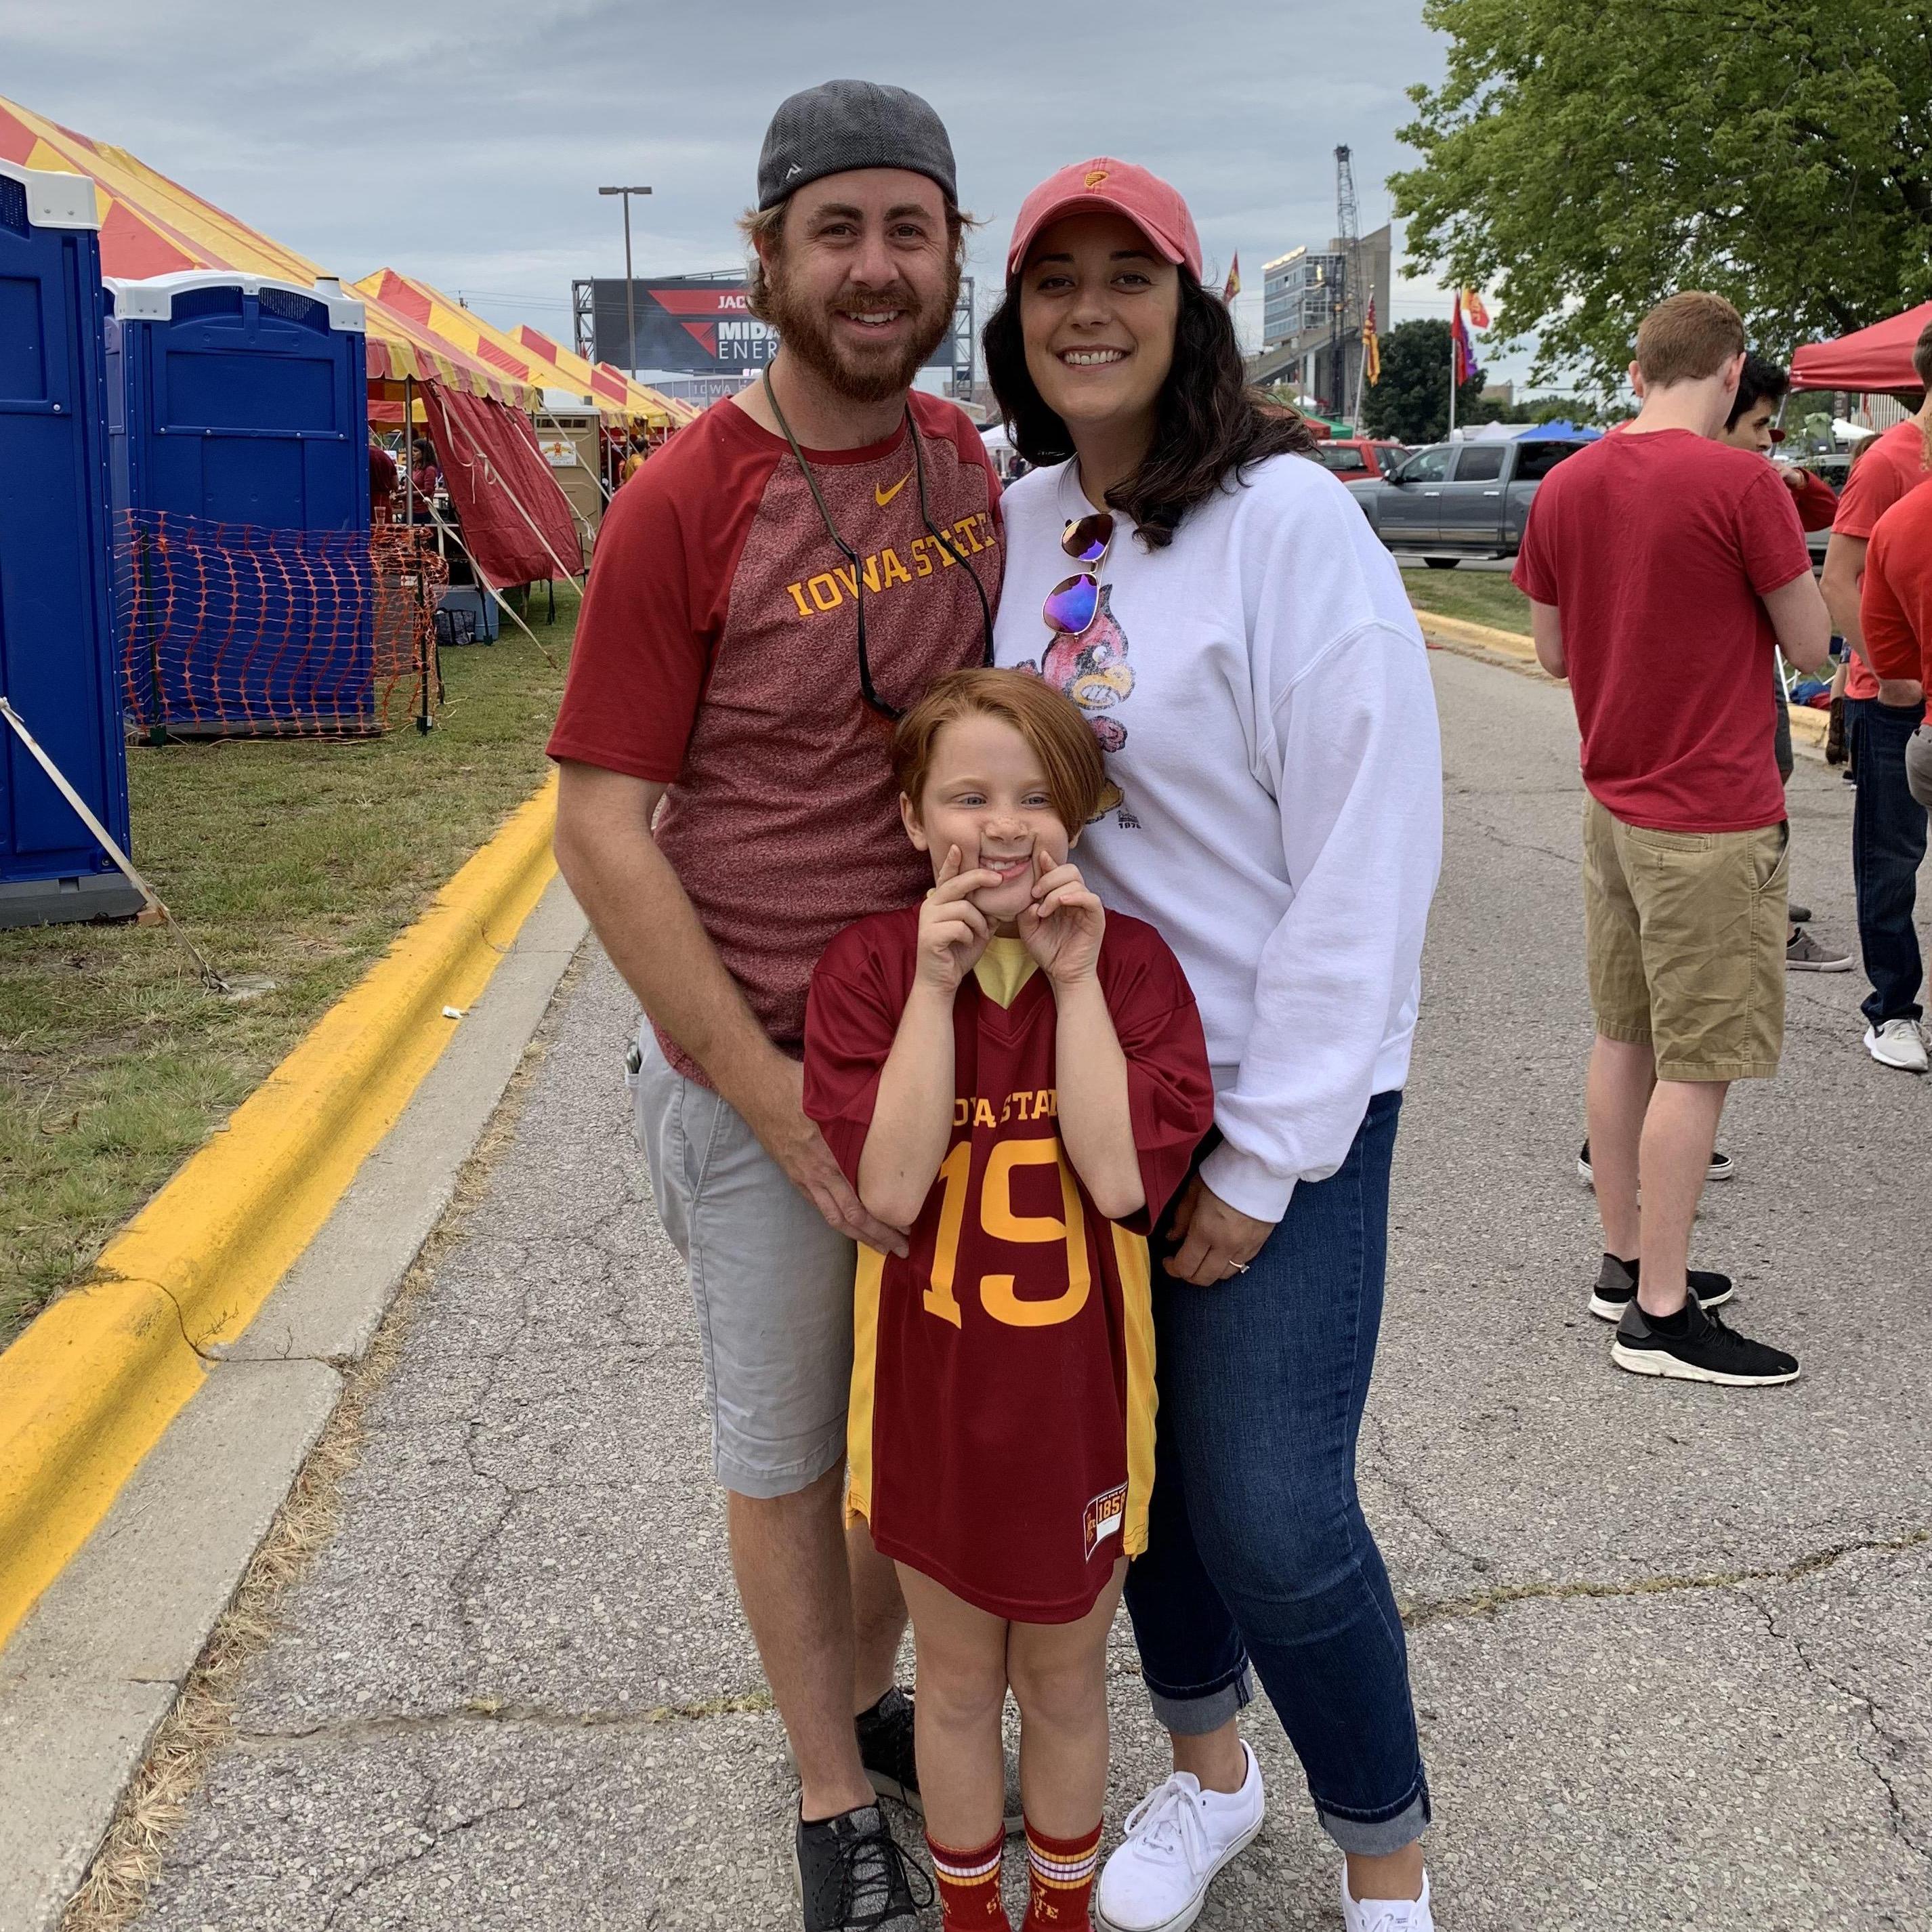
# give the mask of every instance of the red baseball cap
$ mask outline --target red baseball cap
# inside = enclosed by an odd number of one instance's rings
[[[1100,157],[1066,166],[1046,179],[1027,196],[1018,216],[1007,258],[1008,278],[1017,273],[1035,238],[1044,228],[1069,214],[1092,212],[1119,213],[1139,227],[1168,262],[1186,266],[1198,282],[1203,274],[1202,248],[1192,219],[1183,196],[1167,182],[1143,168],[1114,158]]]

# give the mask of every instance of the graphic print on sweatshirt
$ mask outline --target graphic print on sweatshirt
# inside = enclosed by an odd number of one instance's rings
[[[1023,662],[1016,668],[1042,676],[1079,705],[1104,753],[1117,753],[1127,742],[1127,728],[1113,714],[1132,693],[1136,680],[1126,632],[1111,608],[1112,586],[1100,586],[1094,619],[1078,634],[1057,634],[1040,660]],[[1090,824],[1113,812],[1123,828],[1138,829],[1139,820],[1126,806],[1124,792],[1110,774]]]

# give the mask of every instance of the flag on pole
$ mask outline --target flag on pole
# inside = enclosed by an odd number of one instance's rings
[[[1480,293],[1474,289],[1465,288],[1461,291],[1461,303],[1470,327],[1478,330],[1486,329],[1490,326],[1490,318]]]
[[[1231,304],[1240,292],[1241,286],[1238,265],[1238,250],[1232,259],[1223,291],[1223,302]]]
[[[1363,368],[1364,380],[1370,385],[1378,385],[1380,373],[1379,347],[1374,302],[1372,297],[1366,307],[1362,330]]]
[[[1480,378],[1481,371],[1475,356],[1473,344],[1466,322],[1460,300],[1452,304],[1452,337],[1454,382],[1457,388]]]

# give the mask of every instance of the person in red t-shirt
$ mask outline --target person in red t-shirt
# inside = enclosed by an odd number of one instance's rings
[[[1868,1052],[1882,1064],[1894,1064],[1889,1045],[1900,1036],[1892,1022],[1921,1021],[1924,964],[1914,923],[1917,872],[1925,850],[1925,820],[1906,781],[1905,750],[1925,715],[1924,684],[1916,675],[1881,681],[1870,664],[1861,616],[1862,584],[1870,544],[1881,518],[1932,475],[1926,459],[1932,427],[1932,326],[1927,326],[1914,346],[1914,368],[1928,394],[1916,416],[1886,431],[1861,452],[1841,495],[1821,582],[1834,625],[1853,648],[1844,705],[1847,738],[1856,784],[1852,826],[1853,872],[1862,962],[1871,990],[1862,1004]]]
[[[998,1894],[1003,1804],[1000,1712],[1009,1685],[1019,1704],[1032,1897],[1025,1932],[1086,1928],[1108,1769],[1104,1650],[1130,1559],[1144,1550],[1154,1462],[1154,1329],[1147,1234],[1182,1184],[1214,1116],[1214,1091],[1202,1022],[1179,962],[1151,926],[1103,910],[1067,854],[1102,802],[1106,765],[1080,708],[1049,684],[1019,670],[976,670],[944,677],[899,726],[893,749],[906,829],[936,881],[922,906],[874,915],[841,933],[814,970],[808,1009],[804,1104],[869,1213],[909,1232],[908,1252],[860,1250],[847,1507],[898,1564],[920,1655],[919,1778],[947,1928],[1006,1924]]]
[[[1932,686],[1932,491],[1913,489],[1884,512],[1874,527],[1864,560],[1860,617],[1865,645],[1874,671],[1886,685]],[[1912,880],[1928,845],[1927,808],[1932,808],[1932,724],[1921,722],[1905,743],[1901,764],[1908,795],[1885,829],[1895,859],[1894,879],[1904,886],[1904,929],[1916,950],[1910,896]],[[1916,1000],[1911,1009],[1872,1022],[1864,1036],[1868,1051],[1880,1064],[1923,1074],[1929,1062]]]
[[[604,521],[550,754],[560,765],[556,851],[563,874],[647,1016],[630,1066],[636,1118],[659,1218],[690,1266],[716,1474],[725,1488],[735,1580],[801,1776],[795,1846],[806,1932],[913,1925],[914,1904],[874,1792],[916,1795],[911,1701],[892,1680],[906,1615],[891,1563],[841,1520],[856,1241],[902,1253],[905,1236],[868,1213],[802,1104],[801,1052],[810,969],[833,935],[858,918],[916,903],[926,878],[901,830],[888,750],[892,722],[945,670],[990,662],[1002,553],[996,489],[982,441],[963,411],[910,386],[952,323],[965,243],[950,139],[930,105],[902,88],[839,80],[791,95],[774,115],[758,164],[758,208],[742,224],[753,254],[748,302],[782,340],[764,379],[687,425],[618,490]]]
[[[1635,420],[1562,465],[1538,489],[1514,574],[1532,604],[1535,652],[1546,671],[1570,682],[1580,727],[1586,790],[1584,885],[1591,994],[1597,1033],[1588,1081],[1589,1142],[1605,1250],[1590,1310],[1618,1324],[1612,1359],[1630,1372],[1736,1386],[1790,1382],[1798,1372],[1794,1358],[1738,1335],[1707,1310],[1732,1294],[1726,1276],[1688,1270],[1688,1243],[1730,1081],[1772,1076],[1782,1048],[1788,854],[1784,796],[1764,710],[1775,647],[1806,670],[1827,661],[1831,632],[1792,497],[1762,460],[1718,442],[1745,363],[1742,321],[1720,297],[1690,292],[1663,302],[1642,322],[1630,376],[1642,406]]]
[[[1748,355],[1732,408],[1718,441],[1768,458],[1783,436],[1774,420],[1790,385],[1785,368],[1754,353]],[[1811,916],[1809,909],[1794,904],[1790,907],[1786,963],[1788,970],[1835,972],[1850,970],[1851,956],[1835,946],[1827,946],[1802,929]],[[1835,513],[1837,496],[1822,480],[1791,465],[1774,465],[1773,473],[1792,492],[1802,526],[1807,532],[1829,526]],[[1774,664],[1774,749],[1780,779],[1788,784],[1794,769],[1788,698],[1781,668]]]

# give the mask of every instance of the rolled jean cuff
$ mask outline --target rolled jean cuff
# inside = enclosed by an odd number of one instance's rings
[[[1365,1817],[1339,1813],[1315,1798],[1318,1822],[1332,1840],[1346,1853],[1364,1856],[1386,1856],[1402,1850],[1422,1837],[1432,1817],[1426,1778],[1418,1772],[1415,1788],[1398,1809],[1393,1813]]]
[[[1232,1676],[1204,1690],[1177,1693],[1164,1690],[1149,1680],[1147,1685],[1151,1707],[1158,1721],[1172,1736],[1203,1736],[1222,1727],[1253,1700],[1253,1689],[1250,1668],[1245,1660]]]

